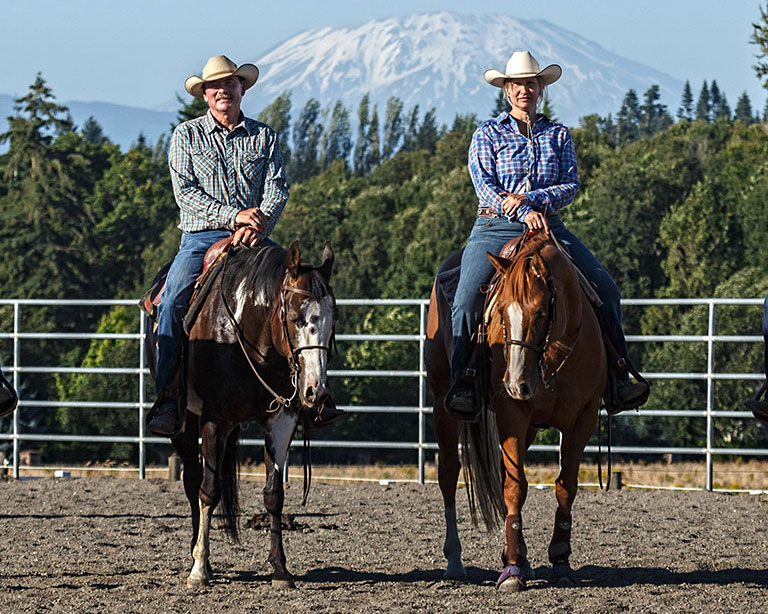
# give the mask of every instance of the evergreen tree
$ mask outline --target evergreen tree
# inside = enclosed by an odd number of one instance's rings
[[[279,139],[280,151],[285,165],[289,165],[291,158],[290,135],[291,112],[292,104],[290,91],[285,91],[275,98],[271,104],[261,111],[257,118],[260,122],[264,123],[271,127],[277,134]]]
[[[55,103],[55,97],[40,73],[38,73],[26,96],[14,100],[15,115],[8,118],[9,130],[0,135],[0,143],[9,143],[9,150],[5,166],[5,179],[11,181],[18,179],[27,172],[31,173],[33,181],[50,182],[50,168],[48,163],[52,163],[47,149],[55,136],[74,129],[67,108]],[[64,170],[59,166],[58,171]]]
[[[681,99],[681,103],[677,113],[678,120],[693,120],[693,97],[689,81],[686,79]]]
[[[754,122],[753,113],[750,98],[745,90],[738,99],[734,114],[734,119],[738,120],[748,125]]]
[[[208,105],[204,99],[194,97],[187,103],[183,98],[177,94],[176,98],[181,107],[177,112],[175,123],[171,123],[171,132],[178,125],[186,121],[200,117],[206,114],[209,108]]]
[[[293,147],[292,162],[289,175],[293,178],[293,182],[302,182],[315,175],[319,172],[319,148],[321,143],[322,127],[319,121],[320,105],[316,99],[310,98],[302,109],[293,129]]]
[[[432,107],[424,116],[417,133],[417,149],[425,149],[432,153],[434,153],[438,137],[438,132],[436,122],[436,110]]]
[[[388,101],[386,107],[381,160],[386,160],[396,153],[398,145],[403,134],[403,103],[398,98],[393,96]]]
[[[357,136],[354,151],[354,161],[353,159],[354,172],[358,175],[365,175],[371,170],[368,164],[370,158],[369,145],[369,95],[365,94],[361,100],[358,110],[358,125]]]
[[[101,145],[109,143],[109,139],[105,136],[101,127],[93,116],[89,116],[85,123],[84,123],[80,133],[83,139],[87,142],[96,145]]]
[[[730,119],[731,114],[725,93],[720,92],[719,87],[714,79],[710,88],[711,115],[713,120],[723,117]]]
[[[658,85],[653,85],[644,93],[644,101],[640,111],[639,131],[642,136],[650,137],[659,132],[665,129],[672,123],[672,119],[667,111],[666,106],[660,103],[660,93]]]
[[[351,151],[351,128],[349,118],[349,113],[341,101],[337,101],[331,113],[327,129],[323,131],[322,146],[322,166],[323,170],[327,169],[334,160],[342,160],[346,161]]]
[[[706,81],[704,81],[699,96],[696,107],[696,119],[703,121],[710,121],[712,108],[711,101],[711,94]]]
[[[758,62],[753,67],[758,78],[762,80],[763,87],[768,89],[768,50],[768,2],[765,9],[760,6],[760,20],[756,23],[752,23],[753,32],[749,42],[755,45],[760,49],[756,55]]]
[[[548,91],[545,90],[544,99],[543,97],[541,113],[545,115],[553,122],[557,123],[558,121],[553,108],[551,102]]]
[[[418,148],[419,116],[419,106],[417,103],[408,114],[406,123],[406,127],[403,134],[403,144],[401,149],[406,152],[413,151]]]
[[[620,110],[617,116],[616,129],[616,138],[617,144],[623,144],[637,140],[639,134],[640,112],[639,102],[635,91],[631,88],[625,96]]]
[[[378,107],[374,106],[370,119],[367,136],[369,157],[366,164],[370,170],[371,169],[379,165],[381,158],[381,152],[379,130],[379,124],[377,108]]]
[[[495,104],[491,111],[491,117],[496,117],[502,113],[508,113],[510,109],[510,106],[508,102],[503,88],[498,88],[499,90],[497,95],[495,99]]]

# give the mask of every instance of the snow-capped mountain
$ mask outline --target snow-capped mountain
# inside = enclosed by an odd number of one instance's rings
[[[382,116],[388,97],[397,95],[408,109],[417,103],[422,113],[435,106],[439,122],[450,123],[456,113],[474,112],[481,118],[487,117],[494,105],[497,90],[486,83],[482,76],[486,68],[503,70],[512,51],[530,49],[542,67],[556,62],[563,67],[563,77],[549,91],[551,105],[558,119],[570,125],[576,125],[580,117],[592,113],[606,115],[617,111],[626,92],[633,87],[640,97],[653,83],[660,86],[662,101],[672,106],[679,100],[683,83],[659,71],[613,54],[583,37],[542,20],[520,20],[505,16],[471,16],[440,12],[377,20],[350,27],[324,27],[301,32],[259,57],[250,59],[262,70],[259,81],[243,100],[246,113],[255,115],[284,90],[291,90],[294,120],[309,97],[314,97],[326,106],[339,99],[354,113],[362,96],[368,92]]]

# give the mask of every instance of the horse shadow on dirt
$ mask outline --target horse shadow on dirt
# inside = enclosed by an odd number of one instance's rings
[[[582,589],[595,587],[606,588],[616,588],[642,585],[661,586],[677,586],[683,584],[715,585],[748,584],[753,586],[768,587],[768,574],[765,569],[752,569],[698,570],[687,572],[673,571],[661,568],[643,567],[624,567],[618,568],[586,565],[575,571],[580,583],[572,587],[556,587]],[[362,584],[375,584],[383,582],[408,584],[427,583],[465,584],[483,586],[494,585],[499,574],[498,570],[468,566],[466,580],[442,580],[443,569],[415,569],[409,572],[389,573],[385,571],[357,570],[340,567],[329,567],[314,569],[296,577],[297,582],[317,585]],[[542,566],[535,570],[536,578],[528,584],[528,590],[555,588],[548,582],[551,571],[549,567]],[[239,582],[268,581],[270,576],[246,571],[235,572],[230,581]]]

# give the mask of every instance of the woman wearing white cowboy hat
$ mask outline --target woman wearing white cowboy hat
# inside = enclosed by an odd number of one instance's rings
[[[490,280],[494,269],[486,256],[486,251],[496,254],[507,241],[522,234],[525,226],[552,232],[568,249],[572,258],[595,288],[603,304],[599,311],[620,358],[627,358],[627,348],[621,324],[620,294],[615,282],[590,251],[578,238],[567,230],[557,214],[559,210],[573,201],[579,187],[574,146],[567,128],[536,112],[545,86],[555,83],[563,73],[560,66],[552,64],[542,69],[529,51],[517,51],[511,56],[504,72],[493,69],[485,71],[484,78],[492,86],[502,88],[511,107],[510,111],[482,123],[473,134],[468,156],[468,166],[478,199],[478,215],[462,257],[460,278],[452,308],[453,344],[451,367],[452,387],[446,399],[446,407],[453,415],[471,418],[475,412],[474,387],[465,370],[471,347],[470,339],[478,324],[483,302],[480,288]],[[621,408],[637,407],[647,399],[648,385],[644,382],[632,383],[625,372],[617,377],[617,395]]]

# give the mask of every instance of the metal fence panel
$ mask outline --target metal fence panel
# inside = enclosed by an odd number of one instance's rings
[[[19,410],[13,414],[11,433],[0,434],[0,440],[11,440],[13,444],[12,461],[14,478],[19,478],[19,447],[21,441],[47,441],[104,443],[115,442],[136,444],[139,451],[139,478],[144,479],[146,475],[146,448],[147,444],[168,443],[165,439],[147,436],[144,424],[145,411],[152,406],[145,396],[148,370],[145,360],[146,331],[144,318],[139,318],[139,330],[135,333],[44,333],[21,330],[22,307],[47,306],[98,306],[137,305],[135,300],[110,300],[0,299],[0,305],[13,306],[13,331],[0,333],[0,339],[12,339],[12,364],[5,366],[17,391],[21,388],[21,376],[26,373],[67,373],[128,374],[137,376],[136,402],[86,402],[50,400],[43,401],[19,399],[20,410],[31,405],[44,408],[66,407],[132,409],[137,411],[137,435],[117,436],[24,433],[20,431]],[[713,490],[713,458],[717,455],[768,456],[768,449],[716,448],[714,444],[714,418],[739,419],[752,418],[748,411],[719,411],[715,409],[715,381],[735,380],[760,381],[764,376],[758,373],[715,373],[715,343],[760,343],[763,337],[755,335],[716,335],[716,308],[723,305],[762,305],[764,299],[739,299],[717,298],[697,299],[683,298],[678,299],[622,299],[623,306],[671,305],[676,306],[708,305],[707,335],[627,335],[628,342],[637,343],[663,342],[706,343],[707,370],[703,373],[679,373],[661,372],[643,373],[647,379],[681,380],[705,380],[707,384],[705,410],[645,409],[632,414],[641,417],[693,417],[706,419],[706,446],[702,448],[680,448],[660,446],[613,446],[613,452],[631,454],[673,454],[706,457],[706,490]],[[325,448],[384,449],[415,450],[418,469],[418,481],[424,483],[425,452],[438,449],[435,443],[426,441],[425,419],[433,410],[427,406],[427,384],[423,352],[425,337],[428,299],[338,299],[339,306],[410,306],[419,309],[419,334],[339,334],[336,339],[347,342],[418,342],[419,370],[330,370],[331,377],[396,377],[419,378],[417,406],[341,406],[348,412],[418,414],[417,430],[409,442],[332,440],[316,441],[312,445]],[[20,362],[22,341],[39,340],[71,339],[78,340],[120,339],[139,340],[139,353],[136,365],[117,368],[96,368],[24,365]],[[557,452],[557,445],[534,445],[532,451]],[[243,439],[243,444],[264,445],[261,439]],[[597,453],[597,447],[588,446],[586,452]]]

